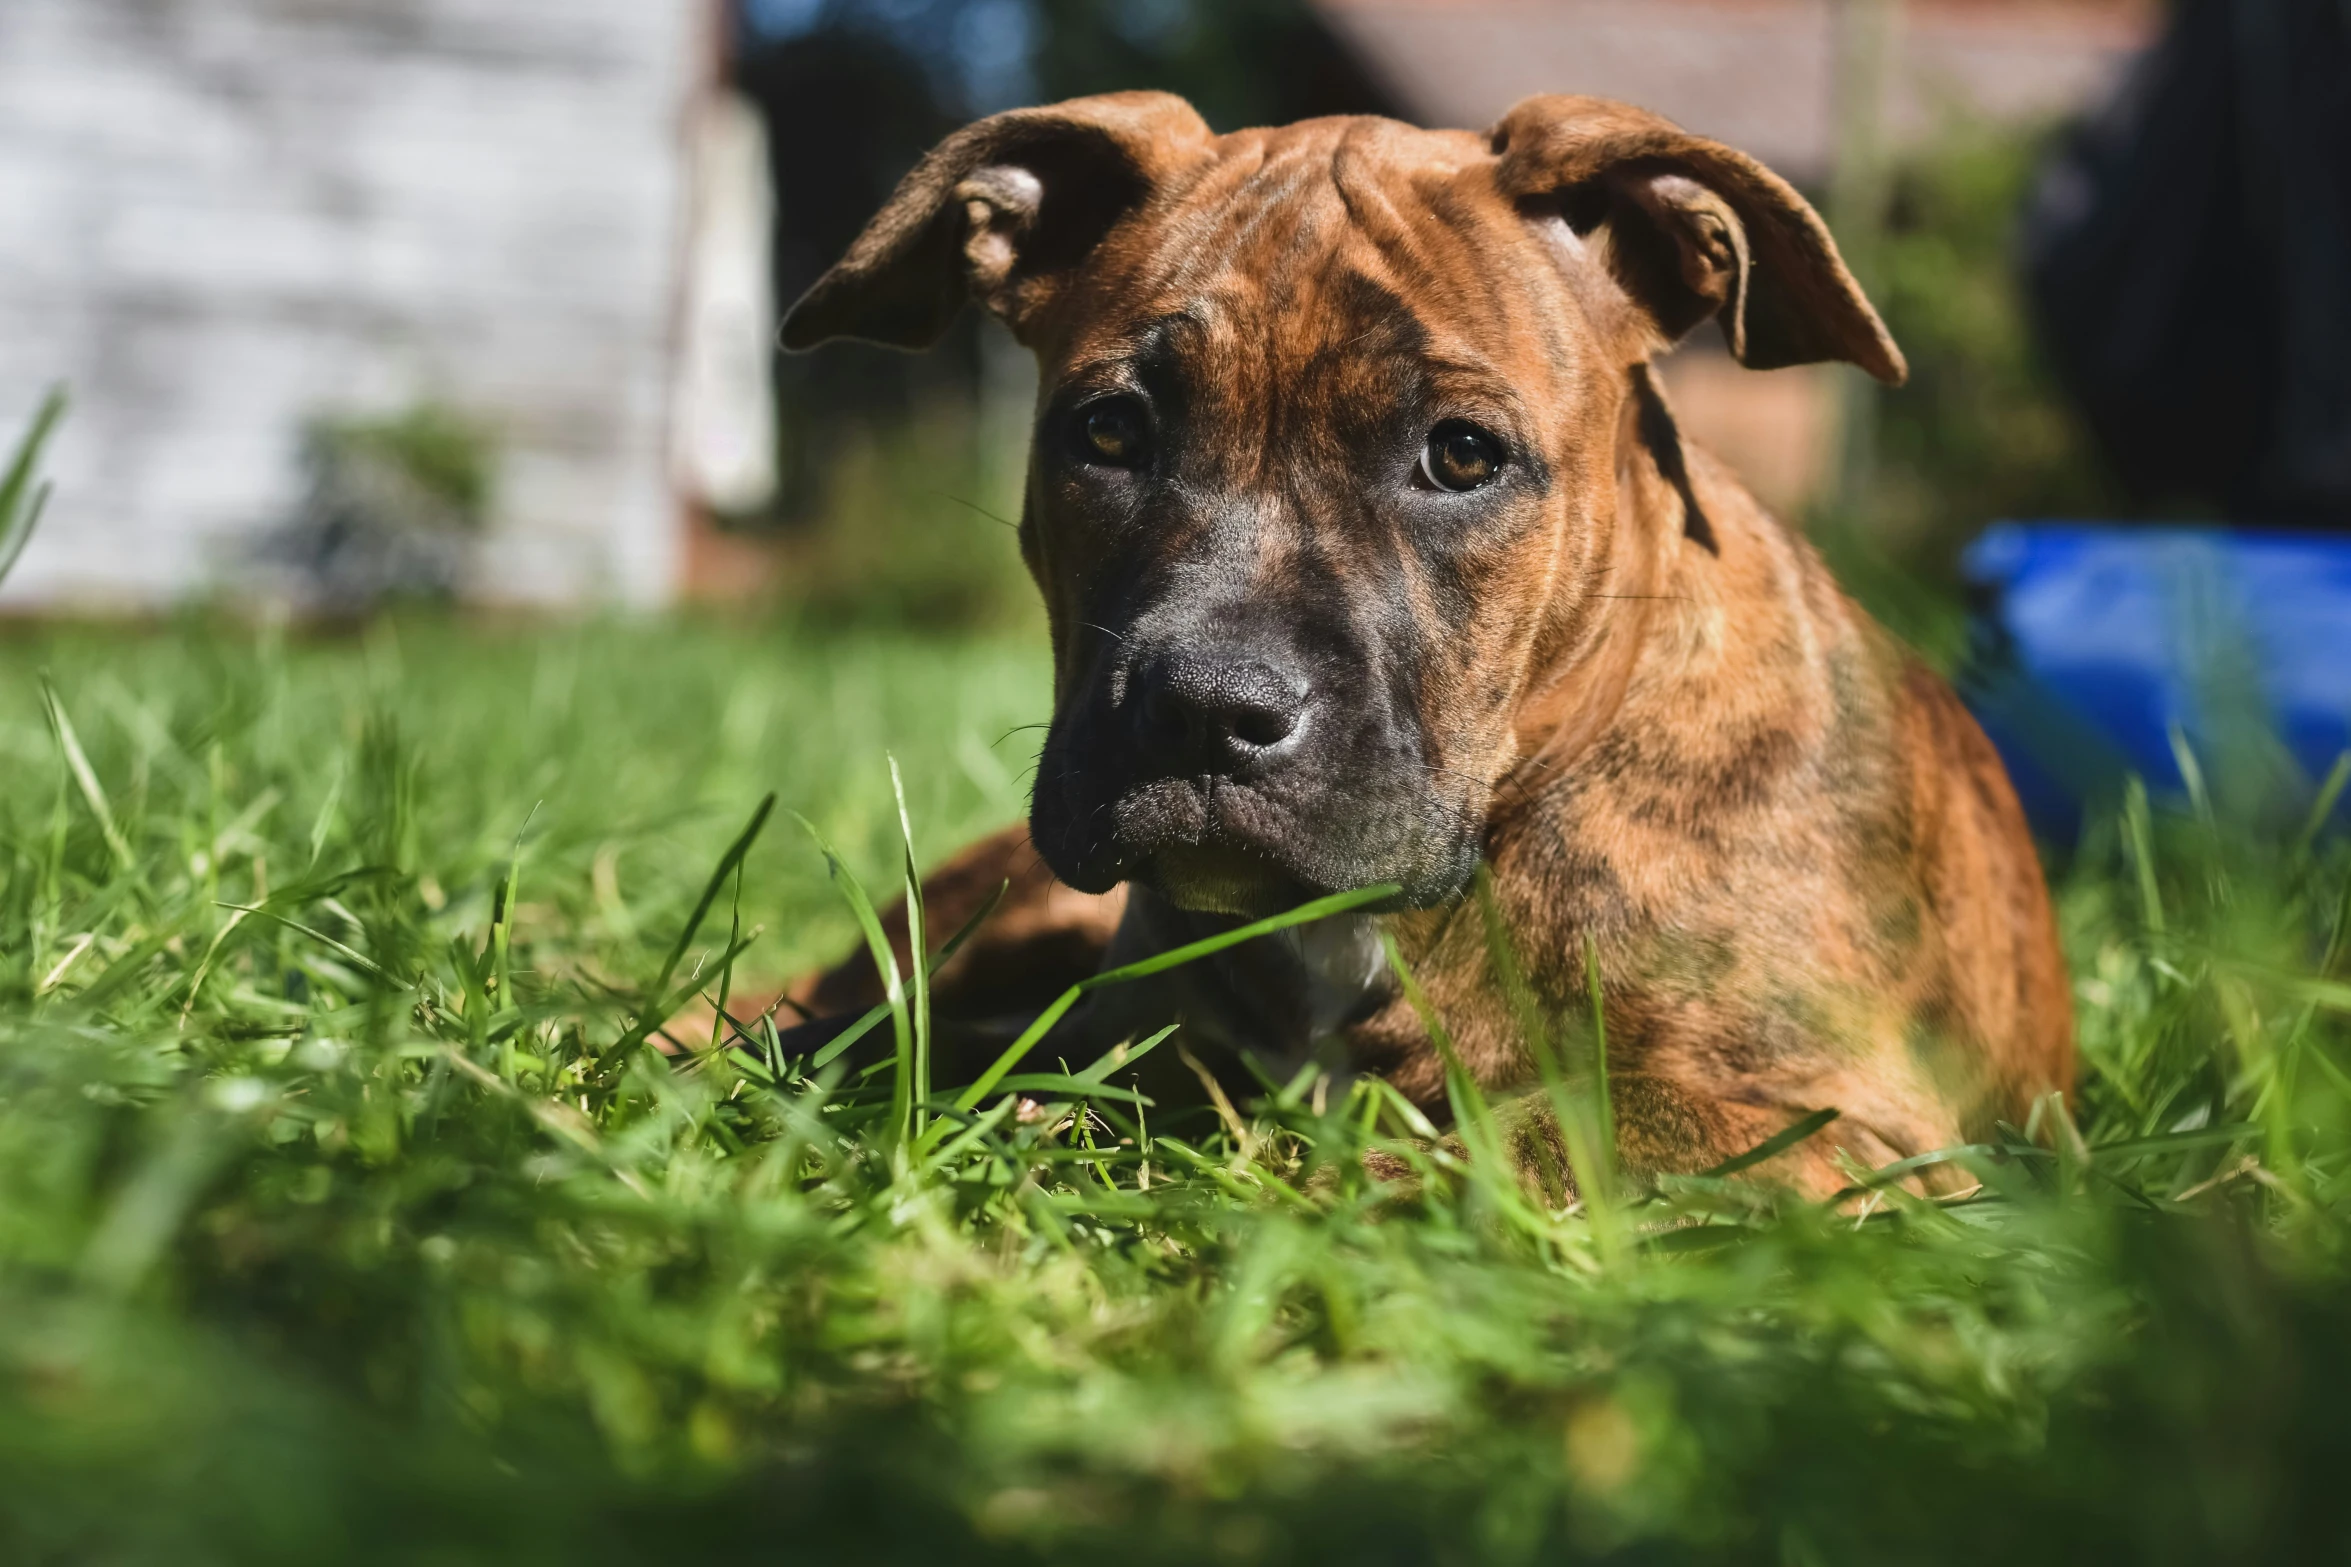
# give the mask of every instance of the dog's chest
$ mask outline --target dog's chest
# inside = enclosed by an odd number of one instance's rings
[[[1320,1047],[1387,1003],[1395,992],[1377,916],[1341,915],[1260,938],[1161,977],[1155,1002],[1139,994],[1134,999],[1148,1005],[1168,1004],[1197,1042],[1255,1056],[1268,1070],[1287,1074],[1323,1052]],[[1126,952],[1166,951],[1214,933],[1218,921],[1180,911],[1138,887],[1118,946]]]
[[[1296,970],[1306,1044],[1313,1045],[1384,1003],[1393,989],[1377,916],[1344,914],[1280,934]]]

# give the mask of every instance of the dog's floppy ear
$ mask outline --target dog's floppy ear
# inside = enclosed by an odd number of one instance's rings
[[[909,349],[928,347],[942,336],[967,297],[976,298],[1021,333],[1065,273],[1169,173],[1194,159],[1211,137],[1207,126],[1184,99],[1161,92],[1123,92],[1000,113],[959,130],[923,157],[842,258],[807,291],[785,318],[781,339],[787,349],[805,350],[834,337],[855,337]]]
[[[1606,225],[1608,264],[1619,282],[1671,343],[1719,312],[1731,351],[1743,364],[1761,369],[1831,360],[1853,362],[1883,382],[1899,385],[1908,372],[1900,351],[1844,264],[1825,225],[1798,192],[1757,160],[1639,109],[1599,98],[1538,95],[1514,106],[1490,133],[1500,189],[1520,204],[1556,202],[1579,234]]]

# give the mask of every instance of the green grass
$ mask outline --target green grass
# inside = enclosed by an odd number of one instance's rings
[[[897,885],[903,852],[885,752],[896,752],[922,857],[1017,813],[1046,673],[1034,645],[640,623],[523,629],[410,619],[329,643],[222,625],[22,632],[0,644],[0,1561],[42,1562],[893,1560],[1636,1561],[2251,1560],[2346,1541],[2336,1493],[2351,1448],[2344,850],[2257,837],[2212,817],[2133,814],[2095,829],[2059,879],[2086,1050],[2075,1130],[2054,1114],[1974,1165],[1984,1193],[1940,1208],[1892,1192],[1859,1221],[1731,1183],[1692,1181],[1613,1217],[1541,1212],[1477,1171],[1434,1169],[1424,1202],[1382,1206],[1356,1155],[1411,1130],[1364,1089],[1270,1089],[1240,1125],[1073,1084],[1027,1090],[1048,1112],[903,1139],[886,1082],[829,1082],[739,1051],[682,1068],[631,1042],[701,894],[765,794],[806,815],[878,898]],[[714,991],[734,932],[738,988],[841,951],[857,932],[815,844],[778,809],[677,959],[676,977]]]

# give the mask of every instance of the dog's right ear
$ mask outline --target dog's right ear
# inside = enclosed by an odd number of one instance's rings
[[[1514,106],[1488,135],[1497,158],[1496,179],[1505,196],[1557,210],[1577,232],[1605,229],[1608,267],[1656,332],[1644,351],[1677,342],[1703,319],[1719,316],[1730,350],[1741,363],[1760,369],[1836,360],[1853,363],[1887,384],[1901,384],[1908,371],[1899,349],[1841,258],[1825,224],[1798,192],[1757,160],[1629,105],[1589,97],[1536,96]]]
[[[1124,92],[1001,113],[968,126],[943,141],[912,170],[842,258],[810,287],[784,319],[782,341],[787,350],[806,350],[834,337],[856,337],[910,350],[929,347],[943,335],[967,296],[977,299],[1022,335],[1069,271],[1168,174],[1194,160],[1210,140],[1209,128],[1185,100],[1161,92]]]

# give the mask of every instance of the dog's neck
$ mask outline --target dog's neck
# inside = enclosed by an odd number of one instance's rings
[[[1172,1016],[1180,1019],[1191,1042],[1209,1052],[1254,1054],[1268,1070],[1286,1076],[1305,1062],[1318,1045],[1387,1002],[1393,988],[1377,916],[1345,914],[1275,933],[1202,962],[1131,986],[1104,990],[1089,1001],[1092,1028],[1106,1043],[1120,1036],[1137,1037]],[[1229,931],[1242,922],[1237,916],[1183,910],[1143,884],[1133,884],[1107,966],[1113,967]]]
[[[1689,478],[1681,437],[1648,363],[1629,368],[1617,427],[1614,506],[1602,515],[1607,537],[1578,581],[1563,583],[1550,634],[1538,642],[1538,661],[1513,720],[1518,757],[1497,786],[1497,797],[1528,797],[1545,776],[1571,764],[1616,721],[1657,627],[1684,606],[1680,557],[1687,551],[1720,552],[1719,540]]]

